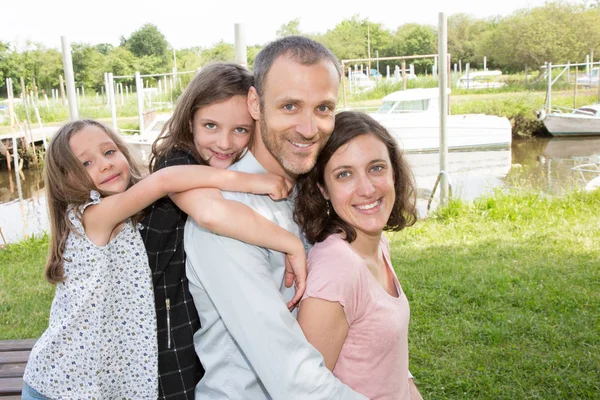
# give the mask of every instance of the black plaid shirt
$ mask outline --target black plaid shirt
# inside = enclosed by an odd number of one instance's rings
[[[165,197],[157,201],[148,208],[142,222],[143,227],[141,234],[147,251],[154,284],[158,337],[159,399],[194,399],[194,389],[204,372],[194,348],[193,335],[200,327],[198,315],[189,291],[189,285],[186,277],[185,262],[186,257],[183,246],[184,231],[187,215],[176,206],[169,198]],[[188,151],[174,150],[164,160],[160,160],[157,169],[177,165],[199,164],[195,157]]]

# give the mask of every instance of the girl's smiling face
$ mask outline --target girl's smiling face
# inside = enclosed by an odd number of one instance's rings
[[[77,159],[81,162],[95,185],[99,190],[110,193],[120,193],[125,191],[129,186],[131,174],[129,163],[114,141],[109,137],[107,133],[97,126],[89,125],[72,135],[69,142],[71,150]]]
[[[224,101],[205,106],[197,110],[193,116],[192,129],[195,147],[203,159],[211,166],[219,168],[226,168],[230,166],[247,146],[253,131],[254,121],[248,111],[247,102],[247,96],[237,95]]]

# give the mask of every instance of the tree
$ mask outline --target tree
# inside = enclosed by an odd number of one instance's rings
[[[284,24],[277,30],[276,35],[277,38],[281,38],[289,36],[297,35],[301,35],[300,28],[299,30],[299,25],[300,23],[299,18],[297,18],[290,21],[286,24]]]
[[[100,43],[102,44],[97,44],[95,47],[98,52],[103,55],[107,55],[114,47],[113,45],[105,43]]]
[[[115,47],[104,57],[104,68],[105,72],[112,72],[115,76],[134,75],[136,70],[140,70],[143,74],[147,74],[153,72],[151,69],[148,69],[141,71],[139,66],[140,60],[146,58],[144,57],[138,59],[128,50],[122,47]]]
[[[389,48],[395,56],[401,56],[424,55],[436,54],[437,50],[437,34],[434,28],[428,25],[412,24],[405,24],[397,29],[390,43]],[[427,58],[423,59],[408,60],[407,63],[414,63],[416,72],[423,73],[431,70],[433,63],[433,58]],[[398,64],[398,62],[391,61],[391,64]]]
[[[479,19],[475,19],[469,15],[465,14],[453,14],[448,19],[448,51],[451,55],[454,62],[461,60],[463,64],[468,63],[475,67],[482,63],[482,59],[486,54],[481,55],[477,50],[478,41],[483,37],[484,33],[492,29],[493,22]]]
[[[72,55],[74,76],[76,84],[84,86],[86,88],[91,88],[98,90],[104,83],[103,77],[105,65],[105,57],[99,50],[99,45],[94,46],[87,44],[80,44],[74,43],[72,46]]]
[[[480,53],[489,54],[496,63],[514,71],[522,70],[526,66],[530,68],[538,69],[546,62],[560,63],[582,61],[591,50],[598,52],[600,44],[600,14],[597,10],[574,4],[557,1],[530,10],[524,9],[516,12],[510,16],[500,20],[495,28],[486,33],[480,45]]]
[[[128,39],[121,37],[121,46],[130,51],[135,56],[139,58],[148,57],[156,57],[162,61],[158,67],[167,68],[170,59],[169,54],[169,44],[164,36],[154,24],[146,24],[132,34]]]
[[[203,61],[202,63],[203,65],[209,62],[235,62],[235,50],[232,44],[220,41],[211,48],[202,51],[202,55],[201,56]]]
[[[329,30],[323,35],[317,35],[316,40],[320,42],[330,49],[340,60],[366,58],[367,54],[367,26],[362,24],[367,20],[360,20],[357,14],[349,20],[345,20],[336,25],[333,30]]]

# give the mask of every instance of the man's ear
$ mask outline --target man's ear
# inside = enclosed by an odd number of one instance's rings
[[[320,184],[318,182],[317,185],[323,197],[327,200],[329,200],[330,199],[328,193],[327,194],[327,189]]]
[[[255,120],[259,120],[260,114],[260,102],[258,94],[256,89],[253,85],[249,90],[247,100],[248,110],[251,116]]]

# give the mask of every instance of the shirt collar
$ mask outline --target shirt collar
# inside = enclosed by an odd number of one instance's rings
[[[230,166],[229,168],[233,170],[238,170],[243,171],[249,173],[266,173],[267,171],[258,161],[249,149],[244,156],[238,161]]]

